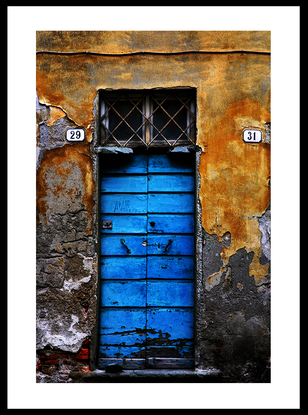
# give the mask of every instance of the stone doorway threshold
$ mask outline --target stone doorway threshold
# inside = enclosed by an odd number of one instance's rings
[[[184,383],[193,382],[214,383],[221,382],[221,370],[210,368],[205,370],[164,370],[160,369],[152,370],[124,370],[118,373],[108,373],[104,370],[95,370],[91,372],[72,372],[70,375],[74,383],[115,383],[119,382],[126,383],[177,383],[181,382]]]

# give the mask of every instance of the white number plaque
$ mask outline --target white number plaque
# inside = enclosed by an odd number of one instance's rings
[[[66,140],[72,142],[79,142],[84,140],[85,138],[85,131],[82,129],[67,129],[66,132]]]
[[[243,141],[247,143],[258,143],[262,141],[262,133],[260,130],[256,129],[245,129],[243,132]]]

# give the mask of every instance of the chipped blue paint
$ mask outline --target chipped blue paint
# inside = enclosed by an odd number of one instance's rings
[[[101,228],[101,306],[99,368],[111,363],[121,362],[125,368],[132,369],[150,367],[193,367],[194,345],[193,338],[194,302],[194,165],[190,155],[127,155],[114,157],[108,156],[102,166],[101,195],[101,221],[112,221],[112,229]]]

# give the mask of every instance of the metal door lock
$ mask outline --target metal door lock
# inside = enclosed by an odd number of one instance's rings
[[[110,220],[103,220],[102,223],[102,229],[112,229],[113,227],[113,222]]]

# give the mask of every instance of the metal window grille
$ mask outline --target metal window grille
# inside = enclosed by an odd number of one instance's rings
[[[128,90],[106,91],[101,92],[100,103],[101,146],[119,146],[124,147],[143,146],[147,147],[152,146],[167,146],[172,147],[179,145],[195,144],[196,128],[196,95],[194,89],[169,89],[167,90]]]

